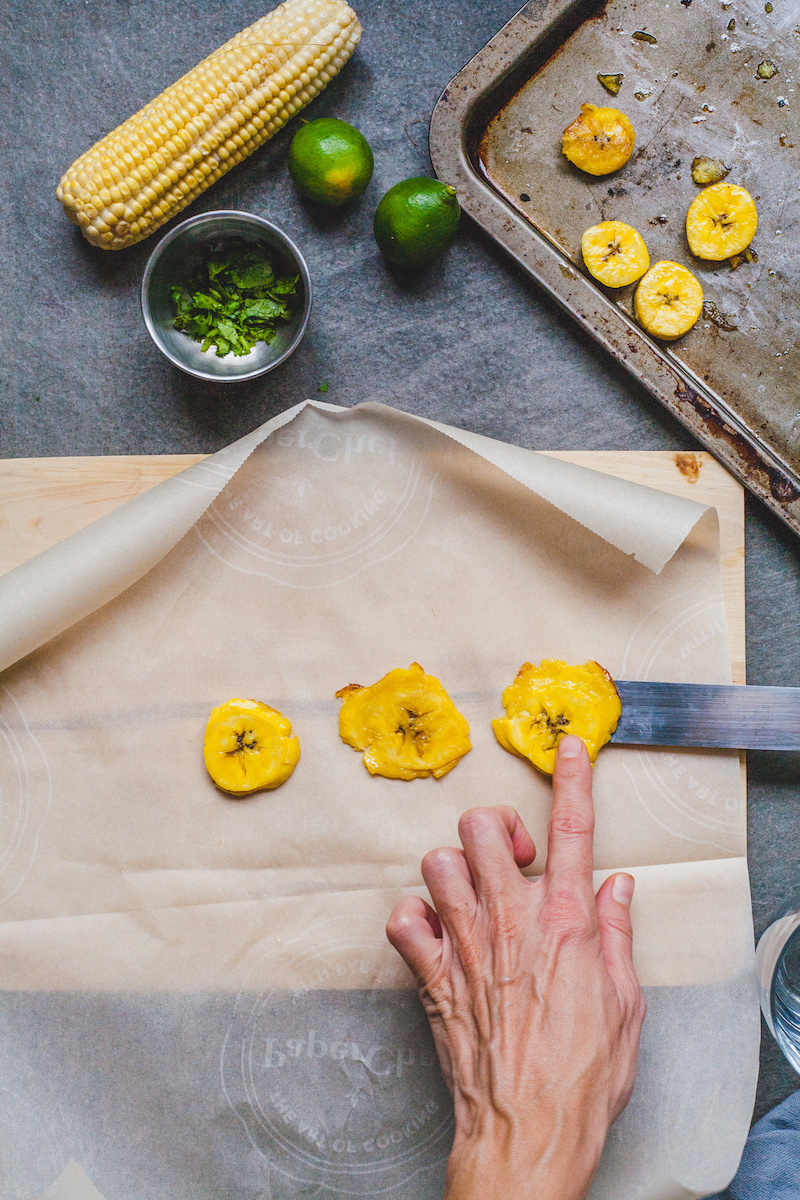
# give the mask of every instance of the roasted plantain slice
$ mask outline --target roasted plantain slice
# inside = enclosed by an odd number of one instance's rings
[[[640,278],[649,268],[649,255],[644,240],[635,228],[621,221],[605,221],[586,230],[581,239],[581,248],[585,264],[590,273],[603,284],[613,287],[620,287],[631,283]]]
[[[747,190],[737,185],[721,182],[703,189],[689,207],[686,219],[686,232],[691,253],[704,260],[721,261],[742,252],[751,242],[756,232],[758,219],[755,203]]]
[[[345,743],[363,753],[363,762],[370,774],[406,780],[431,776],[440,778],[452,769],[471,748],[468,722],[458,711],[441,683],[434,676],[426,675],[419,663],[412,663],[408,669],[398,668],[389,672],[375,684],[365,687],[352,683],[335,693],[343,702],[339,718],[340,736]]]
[[[209,718],[204,737],[204,758],[207,769],[217,787],[232,796],[243,797],[260,790],[276,788],[290,776],[300,756],[299,740],[291,734],[291,722],[277,710],[257,700],[234,698],[214,709]]]
[[[547,775],[553,773],[558,743],[565,733],[577,734],[586,744],[590,759],[594,763],[600,749],[609,739],[616,728],[621,712],[621,703],[613,680],[607,671],[596,662],[590,661],[580,666],[569,665],[561,660],[543,660],[538,667],[528,662],[522,665],[514,682],[503,691],[502,700],[507,716],[492,721],[494,733],[501,746],[515,755],[526,758]]]
[[[639,282],[634,297],[634,312],[637,320],[645,331],[662,340],[674,340],[687,332],[696,322],[701,314],[703,303],[703,294],[701,284],[688,269],[674,262],[662,261],[655,264]]]
[[[635,136],[634,128],[627,116],[619,110],[611,107],[600,107],[584,102],[579,116],[565,129],[562,138],[562,151],[573,164],[591,175],[600,176],[616,171],[628,161],[634,148]]]

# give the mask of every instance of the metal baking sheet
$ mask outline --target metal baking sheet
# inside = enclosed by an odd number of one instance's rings
[[[458,187],[463,208],[795,532],[800,532],[800,175],[800,86],[800,8],[783,0],[619,0],[531,0],[448,85],[432,115],[430,139],[431,158],[439,176]],[[654,342],[637,326],[632,311],[633,288],[605,289],[583,267],[579,241],[586,227],[613,218],[635,225],[646,239],[652,262],[667,258],[690,267],[723,321],[703,317],[687,335],[672,344]],[[746,186],[756,201],[760,221],[752,247],[759,254],[757,263],[706,263],[692,257],[685,239],[685,214],[700,189],[691,178],[691,162],[699,153],[720,158],[732,169],[727,180]],[[631,118],[637,135],[633,157],[619,172],[592,178],[571,165],[561,153],[561,134],[585,102],[618,107]],[[598,81],[597,74],[623,73],[621,92],[613,98]],[[759,79],[756,69],[766,59],[779,68],[771,79]],[[632,36],[638,32],[653,36],[654,42]]]

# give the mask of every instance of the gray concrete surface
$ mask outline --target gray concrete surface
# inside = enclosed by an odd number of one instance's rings
[[[39,0],[7,0],[0,12],[4,90],[0,223],[0,388],[2,457],[213,451],[329,382],[328,401],[348,405],[370,398],[531,448],[670,449],[691,447],[690,436],[594,345],[466,220],[457,243],[441,265],[410,286],[388,273],[371,238],[371,219],[377,199],[394,181],[428,171],[426,121],[443,86],[515,11],[515,0],[357,0],[366,35],[354,60],[314,104],[313,115],[338,115],[358,125],[375,148],[375,176],[365,196],[342,212],[322,212],[297,197],[286,170],[289,128],[199,199],[188,213],[232,206],[261,214],[281,224],[305,251],[316,286],[316,304],[308,334],[295,356],[280,370],[248,386],[203,385],[174,370],[152,345],[141,321],[137,285],[155,239],[114,255],[91,248],[65,219],[54,195],[59,176],[77,155],[267,7],[252,0]],[[800,548],[795,538],[753,500],[747,510],[748,668],[751,683],[800,684]],[[759,933],[800,880],[800,756],[761,754],[750,759],[750,853],[756,926]],[[767,1037],[758,1096],[758,1115],[794,1089],[799,1081]]]

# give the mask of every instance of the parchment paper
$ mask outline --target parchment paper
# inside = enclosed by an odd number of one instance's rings
[[[0,580],[4,672],[0,716],[5,760],[0,851],[0,985],[9,1035],[0,1051],[0,1079],[15,1103],[0,1118],[0,1162],[8,1196],[38,1196],[74,1158],[108,1200],[373,1195],[429,1200],[439,1193],[453,1120],[429,1036],[405,968],[383,938],[384,919],[401,893],[422,890],[418,864],[427,848],[455,843],[457,818],[468,806],[501,800],[515,805],[543,848],[550,783],[497,745],[490,726],[504,688],[524,660],[596,658],[617,677],[730,682],[714,511],[374,405],[348,410],[306,404]],[[704,1195],[724,1185],[735,1170],[752,1108],[759,1051],[743,804],[737,754],[606,748],[595,767],[597,880],[621,866],[636,874],[636,961],[650,1004],[636,1095],[613,1131],[592,1196],[661,1200]],[[373,778],[338,736],[336,690],[348,682],[368,683],[414,659],[441,679],[470,723],[474,750],[446,778],[409,783]],[[201,736],[211,707],[236,694],[264,699],[288,715],[301,742],[301,763],[281,789],[236,802],[219,794],[203,770]]]

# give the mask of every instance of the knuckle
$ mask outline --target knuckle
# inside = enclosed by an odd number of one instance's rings
[[[624,939],[628,942],[632,944],[633,940],[633,931],[630,919],[621,918],[614,916],[607,916],[604,923],[607,930]]]
[[[474,833],[483,831],[491,827],[495,822],[496,818],[491,809],[484,807],[477,807],[466,811],[459,820],[459,833],[467,832]]]
[[[594,830],[594,819],[590,812],[583,812],[569,808],[565,808],[556,811],[551,816],[549,824],[549,833],[563,840],[581,839],[592,835]]]
[[[511,826],[522,821],[516,808],[508,804],[498,804],[492,806],[490,811],[495,814],[501,819],[507,819]]]
[[[455,997],[452,982],[441,968],[430,972],[426,977],[418,979],[418,987],[421,1000],[429,1019],[439,1017],[448,1022],[453,1016],[455,1008]]]
[[[442,870],[446,870],[452,865],[454,852],[453,850],[447,847],[438,847],[427,852],[422,859],[422,871],[424,875],[426,872],[436,874]]]
[[[387,938],[393,943],[402,938],[407,929],[409,922],[405,913],[391,913],[387,921],[385,930]]]

